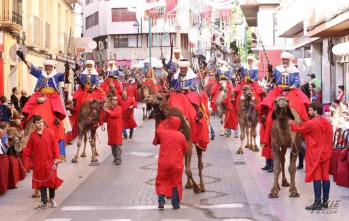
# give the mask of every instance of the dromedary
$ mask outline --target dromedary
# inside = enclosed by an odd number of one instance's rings
[[[301,149],[301,143],[303,139],[302,135],[291,131],[288,123],[289,119],[293,119],[297,123],[301,123],[302,121],[299,115],[295,109],[289,107],[289,99],[283,96],[275,98],[275,107],[272,116],[273,120],[271,141],[271,145],[273,150],[274,158],[274,182],[273,186],[269,195],[270,198],[277,198],[279,190],[279,183],[278,183],[280,172],[282,172],[282,186],[290,186],[289,193],[290,191],[290,197],[299,197],[295,184],[296,165],[296,161],[299,153]],[[290,163],[288,169],[290,174],[291,186],[288,182],[285,176],[285,157],[287,150],[290,146],[291,150],[290,157]]]
[[[92,149],[92,153],[91,162],[98,162],[97,155],[98,157],[98,153],[96,149],[96,131],[98,127],[100,119],[100,114],[103,106],[103,102],[96,99],[92,99],[91,101],[87,101],[82,104],[79,112],[78,119],[78,135],[77,151],[75,157],[70,161],[73,163],[77,163],[82,142],[82,138],[84,137],[84,148],[81,157],[87,157],[85,152],[86,148],[87,138],[88,132],[90,132],[90,136],[89,141]]]
[[[256,138],[257,134],[256,129],[258,121],[258,116],[259,114],[255,107],[257,103],[257,101],[253,94],[252,88],[249,84],[245,84],[242,88],[242,95],[239,100],[238,107],[238,120],[240,128],[241,133],[240,134],[240,146],[236,154],[243,154],[243,148],[245,136],[247,137],[247,143],[245,147],[255,152],[260,151],[256,143]]]

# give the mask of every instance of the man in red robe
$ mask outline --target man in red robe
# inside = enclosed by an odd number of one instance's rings
[[[331,124],[326,118],[322,116],[323,110],[322,104],[314,101],[310,106],[308,111],[310,116],[312,119],[299,125],[290,120],[290,124],[291,130],[300,133],[305,137],[306,143],[306,152],[305,156],[306,172],[305,182],[309,182],[313,181],[313,185],[315,196],[315,202],[311,205],[304,208],[307,210],[320,210],[323,208],[328,208],[328,203],[330,187],[329,173],[330,163],[332,152],[332,144],[333,132]],[[323,194],[322,203],[321,201],[321,185],[322,187]]]
[[[122,161],[121,157],[122,151],[121,147],[122,145],[122,131],[123,127],[122,116],[122,109],[121,107],[117,105],[118,101],[118,97],[114,95],[111,99],[111,107],[108,108],[104,108],[104,110],[107,114],[107,121],[108,141],[108,145],[111,145],[111,150],[114,157],[114,164],[116,165],[120,165]]]
[[[47,188],[49,188],[49,195],[50,199],[51,207],[56,207],[55,196],[55,189],[62,185],[63,180],[57,177],[57,165],[60,161],[60,153],[57,141],[54,136],[50,129],[44,128],[44,121],[40,115],[35,115],[33,118],[33,122],[35,125],[36,130],[32,132],[27,143],[26,147],[23,151],[23,157],[28,157],[32,156],[33,164],[33,172],[32,189],[40,189],[41,195],[41,202],[38,208],[47,208]]]
[[[180,119],[177,117],[171,116],[166,120],[161,122],[158,126],[156,131],[156,135],[160,142],[160,148],[158,162],[158,173],[156,179],[156,194],[158,195],[159,209],[163,209],[165,202],[165,197],[171,197],[173,209],[180,209],[179,203],[182,198],[182,177],[184,165],[183,160],[183,156],[188,150],[188,144],[183,134],[179,132],[180,123]]]
[[[135,85],[134,80],[130,80],[128,85],[125,89],[129,97],[134,98],[132,99],[136,100],[136,96],[138,95],[137,85]]]
[[[134,128],[138,127],[134,118],[134,111],[133,109],[137,107],[137,103],[136,102],[133,98],[129,97],[126,91],[123,91],[122,94],[121,98],[119,101],[118,105],[121,106],[122,110],[123,130],[123,135],[124,139],[127,139],[127,133],[126,129],[130,129],[129,138],[132,139]]]

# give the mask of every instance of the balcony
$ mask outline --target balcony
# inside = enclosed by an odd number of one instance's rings
[[[258,21],[257,17],[259,10],[259,6],[264,5],[274,5],[276,6],[280,4],[280,1],[278,0],[240,0],[239,3],[241,9],[247,22],[248,26],[252,27],[256,27],[258,25],[257,19]]]
[[[15,12],[13,12],[10,14],[9,12],[7,13],[3,11],[3,14],[0,15],[0,20],[2,27],[10,29],[10,30],[18,32],[19,31],[22,29],[22,15],[19,14]]]

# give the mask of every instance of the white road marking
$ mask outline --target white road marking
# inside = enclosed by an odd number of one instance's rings
[[[157,205],[147,205],[143,206],[66,206],[62,207],[61,211],[84,211],[105,210],[158,210]],[[221,209],[238,208],[242,208],[244,204],[240,203],[234,203],[232,204],[220,204],[212,205],[198,206],[198,208],[211,209]],[[191,207],[185,205],[181,205],[181,209],[186,209]],[[165,208],[172,208],[172,206],[170,205],[165,205]]]
[[[131,221],[131,219],[102,219],[99,221]]]
[[[130,152],[125,154],[126,155],[132,155],[146,157],[153,156],[154,154],[155,153],[143,152]]]
[[[161,221],[191,221],[191,219],[161,219]]]
[[[55,218],[51,219],[45,219],[45,221],[71,221],[71,219],[61,218]]]

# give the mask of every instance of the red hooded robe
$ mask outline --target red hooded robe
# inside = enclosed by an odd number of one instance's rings
[[[184,164],[183,161],[183,157],[184,153],[188,151],[188,144],[183,134],[178,131],[180,126],[180,119],[177,117],[170,116],[167,121],[164,121],[159,124],[156,131],[156,134],[160,141],[160,148],[158,162],[158,173],[156,179],[156,194],[158,195],[162,194],[168,197],[172,197],[173,188],[176,187],[178,188],[179,199],[182,200],[182,180]]]
[[[135,108],[137,107],[137,103],[136,102],[133,98],[129,97],[127,97],[125,101],[123,98],[119,98],[119,100],[118,105],[121,106],[122,110],[122,116],[123,124],[123,128],[136,128],[137,126],[136,122],[134,118],[134,110],[129,108],[130,106],[134,106],[132,107]]]
[[[122,131],[123,127],[122,114],[122,109],[121,107],[117,105],[115,108],[111,108],[111,106],[108,110],[111,112],[107,113],[107,122],[108,140],[108,145],[115,144],[121,145],[122,143]]]

